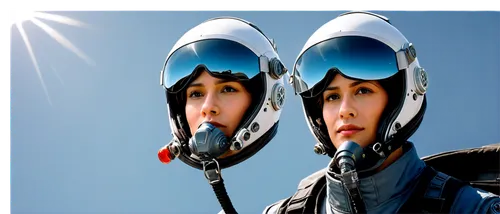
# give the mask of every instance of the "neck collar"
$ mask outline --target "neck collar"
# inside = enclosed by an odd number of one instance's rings
[[[372,210],[376,209],[397,197],[402,196],[402,192],[408,190],[414,179],[426,165],[418,156],[415,148],[411,142],[409,142],[403,146],[403,155],[397,160],[383,170],[367,177],[360,177],[359,188],[367,210]],[[327,210],[333,209],[342,212],[351,212],[347,190],[341,182],[341,181],[335,178],[336,172],[331,173],[326,173],[327,185]]]

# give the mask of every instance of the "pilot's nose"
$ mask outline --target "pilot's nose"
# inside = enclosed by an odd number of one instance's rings
[[[218,105],[218,101],[217,96],[213,93],[210,93],[206,94],[203,105],[201,109],[201,113],[203,117],[205,117],[209,115],[214,116],[219,115],[220,111],[220,109]]]
[[[344,96],[342,99],[340,108],[339,109],[339,117],[342,119],[353,118],[357,116],[357,112],[353,104],[353,99],[348,96]]]

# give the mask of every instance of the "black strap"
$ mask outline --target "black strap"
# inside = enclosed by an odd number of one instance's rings
[[[231,201],[226,191],[223,181],[222,177],[219,182],[211,184],[218,200],[221,205],[222,209],[224,210],[225,214],[237,214],[237,213],[231,202]]]
[[[314,210],[314,213],[317,214],[322,213],[322,210],[319,210],[323,207],[321,205],[325,202],[326,194],[326,183],[320,190],[320,191],[316,199],[316,206]],[[309,212],[309,210],[305,210],[305,213],[313,213],[311,212],[313,211]]]
[[[458,192],[467,183],[448,175],[442,176],[438,175],[438,172],[429,166],[426,166],[420,177],[415,190],[405,204],[400,208],[399,213],[449,213]],[[442,193],[437,197],[433,197],[427,194],[432,188],[437,188]],[[440,186],[433,186],[433,180],[438,181],[435,183],[440,183],[439,179],[445,183]]]
[[[302,188],[299,188],[296,193],[292,196],[284,200],[279,208],[277,213],[284,214],[313,213],[317,210],[318,198],[325,195],[326,178],[324,174],[321,177],[310,184]]]
[[[405,204],[400,208],[399,213],[419,213],[421,212],[422,202],[420,199],[424,196],[425,192],[431,181],[437,173],[432,167],[425,167],[423,171],[420,176],[419,176],[417,185],[414,190],[412,194]]]
[[[238,214],[233,206],[225,188],[225,186],[220,172],[220,168],[217,161],[215,159],[210,161],[203,161],[203,168],[205,176],[209,182],[212,187],[215,194],[222,208],[226,214]]]
[[[442,189],[442,195],[438,198],[430,198],[425,196],[421,199],[423,204],[420,212],[439,213],[450,213],[451,208],[459,190],[465,185],[465,183],[453,177],[449,177]]]

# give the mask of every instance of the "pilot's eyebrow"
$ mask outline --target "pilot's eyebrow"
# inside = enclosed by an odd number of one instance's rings
[[[218,79],[215,84],[216,84],[216,85],[225,83],[230,82],[236,82],[238,81],[227,79]],[[196,82],[193,82],[187,86],[189,87],[193,87],[204,86],[204,84],[202,83]]]
[[[350,87],[353,87],[363,83],[367,81],[356,81],[352,83],[348,86]],[[325,91],[330,90],[337,90],[340,88],[337,86],[330,86],[326,88]]]

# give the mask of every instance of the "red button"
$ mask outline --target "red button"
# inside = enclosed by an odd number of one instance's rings
[[[158,151],[158,157],[161,162],[165,164],[166,164],[170,163],[172,159],[172,155],[167,146],[166,146],[162,148]]]

